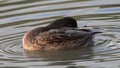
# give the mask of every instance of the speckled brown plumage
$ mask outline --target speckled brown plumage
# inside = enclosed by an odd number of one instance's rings
[[[76,21],[72,18],[68,17],[64,17],[66,18],[56,20],[56,21],[45,27],[39,27],[31,30],[26,33],[23,38],[23,48],[29,50],[50,50],[54,49],[58,50],[59,48],[59,50],[62,49],[68,49],[79,48],[83,46],[92,46],[93,44],[93,36],[95,33],[89,30],[83,29],[77,29],[77,25]]]

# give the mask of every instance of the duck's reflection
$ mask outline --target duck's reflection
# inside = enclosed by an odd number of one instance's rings
[[[55,61],[68,60],[73,60],[86,59],[90,59],[92,57],[93,53],[93,52],[92,48],[88,48],[90,47],[86,48],[76,49],[70,50],[66,50],[58,51],[60,50],[46,51],[32,51],[24,50],[24,51],[27,56],[27,57],[32,58],[46,58],[42,60],[50,61],[49,60]]]

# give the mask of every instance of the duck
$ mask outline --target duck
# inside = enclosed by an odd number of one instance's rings
[[[94,32],[89,29],[79,29],[77,23],[77,22],[74,18],[70,17],[66,17],[58,19],[51,23],[46,26],[42,27],[38,27],[30,30],[26,32],[24,36],[23,37],[22,41],[23,47],[26,50],[56,50],[75,49],[83,47],[92,47],[94,43],[93,39],[95,34],[102,33],[100,32]]]

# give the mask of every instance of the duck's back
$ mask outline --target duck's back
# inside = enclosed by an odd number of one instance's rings
[[[80,48],[82,46],[89,46],[93,45],[92,32],[88,30],[80,30],[74,29],[76,30],[72,29],[54,29],[48,30],[47,28],[43,27],[39,28],[37,28],[32,30],[27,33],[26,34],[24,38],[23,42],[25,46],[22,46],[26,49],[31,50],[43,50],[58,49],[68,49],[72,48],[70,49],[76,48]]]

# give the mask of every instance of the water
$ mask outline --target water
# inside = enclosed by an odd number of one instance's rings
[[[120,68],[120,18],[120,1],[118,0],[67,0],[51,0],[53,1],[47,0],[0,0],[0,51],[0,68],[49,68],[99,68]],[[21,43],[23,35],[25,34],[25,32],[33,28],[40,26],[45,26],[49,23],[56,19],[68,16],[71,17],[77,19],[78,25],[80,27],[87,25],[90,28],[98,29],[104,32],[95,36],[95,46],[92,48],[85,48],[80,50],[50,51],[44,51],[40,52],[40,51],[36,52],[32,51],[33,52],[25,51],[22,47],[22,43]]]

